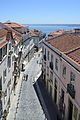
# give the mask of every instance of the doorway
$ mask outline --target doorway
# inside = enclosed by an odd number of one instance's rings
[[[54,101],[56,104],[57,100],[57,89],[54,88]]]
[[[68,105],[68,109],[69,107],[68,112],[68,120],[72,120],[72,115],[73,109],[73,105],[70,99],[69,98]]]
[[[54,101],[56,104],[57,100],[57,82],[55,77],[54,89]]]
[[[52,86],[50,84],[50,94],[52,100]]]

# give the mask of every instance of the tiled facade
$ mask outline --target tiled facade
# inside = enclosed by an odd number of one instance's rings
[[[75,32],[74,34],[66,33],[68,34],[57,36],[59,37],[51,39],[44,41],[43,42],[43,63],[42,68],[43,72],[43,79],[47,89],[52,98],[53,102],[54,101],[58,108],[61,113],[61,115],[64,119],[65,120],[79,120],[80,118],[80,95],[79,97],[80,89],[80,80],[79,82],[80,76],[80,66],[79,62],[80,60],[78,56],[80,52],[80,41],[79,34],[78,32],[75,36]],[[75,50],[76,52],[76,54],[74,54]],[[77,51],[76,48],[78,48]],[[73,58],[77,57],[76,58],[76,59]],[[69,42],[72,41],[71,43]],[[68,52],[71,51],[70,53]],[[62,41],[62,45],[61,43]],[[72,45],[72,49],[71,47]],[[66,54],[65,52],[66,50]],[[72,51],[72,55],[71,53]]]

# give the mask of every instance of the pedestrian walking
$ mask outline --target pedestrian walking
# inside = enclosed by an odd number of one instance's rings
[[[24,74],[22,79],[25,80],[26,78],[25,74]]]
[[[26,80],[25,78],[26,82],[28,79],[28,75],[26,75]]]
[[[37,59],[37,63],[38,65],[38,61]]]

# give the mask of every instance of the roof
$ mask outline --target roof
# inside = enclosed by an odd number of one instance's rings
[[[76,34],[77,33],[66,33],[64,34],[63,34],[59,36],[49,39],[45,42],[47,42],[52,45],[52,46],[56,48],[65,54],[69,56],[68,57],[72,58],[74,61],[80,64],[80,56],[79,58],[80,54],[80,33]]]
[[[51,39],[48,39],[47,42],[53,46],[58,49],[62,52],[64,52],[64,53],[73,49],[80,46],[80,33],[79,35],[75,34],[64,34],[62,35],[61,35]]]
[[[7,30],[3,29],[0,29],[0,38],[1,38],[7,35]]]
[[[6,45],[8,41],[6,39],[7,33],[8,31],[4,29],[0,29],[0,48],[1,48]],[[0,26],[0,28],[1,28],[1,27]]]
[[[6,41],[8,36],[9,38],[8,33],[8,32],[12,32],[12,35],[15,41],[15,47],[21,40],[22,42],[22,34],[18,32],[12,28],[6,25],[7,24],[0,23],[0,32],[1,34],[0,35],[1,37],[6,36]],[[2,43],[2,42],[1,41],[1,43]],[[2,45],[1,44],[1,46],[2,46]]]
[[[0,44],[0,48],[1,48],[7,44],[9,42],[5,40],[6,41],[2,41]]]
[[[36,30],[29,30],[29,32],[30,36],[37,37],[40,35],[40,31]]]
[[[73,60],[79,64],[80,64],[80,47],[78,48],[77,48],[70,52],[69,52],[65,54],[69,56],[68,57],[72,58]]]
[[[18,23],[12,22],[8,22],[10,23],[3,23],[6,25],[13,28],[20,28],[24,27],[24,26]]]
[[[57,31],[49,33],[48,36],[51,37],[56,37],[63,34],[64,33],[66,32],[63,30],[57,30]]]
[[[6,28],[5,29],[12,31],[13,38],[15,38],[15,47],[21,40],[22,42],[22,34],[12,28],[6,24],[4,24],[2,25]],[[1,24],[2,24],[2,23],[1,22]],[[17,41],[17,42],[16,43],[16,41]]]

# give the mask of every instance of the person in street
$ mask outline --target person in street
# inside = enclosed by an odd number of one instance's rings
[[[38,65],[38,61],[37,59],[37,63]]]
[[[27,82],[28,78],[28,75],[27,73],[25,81],[26,80]]]

